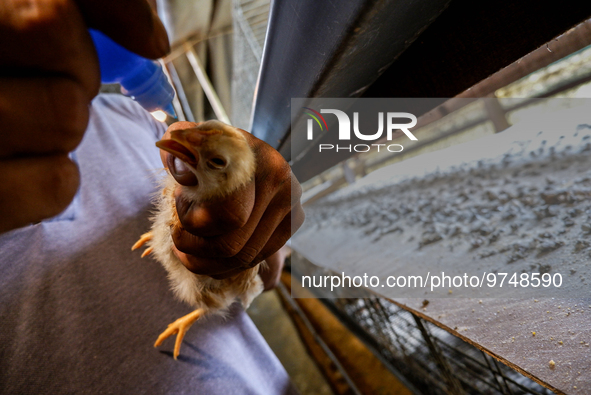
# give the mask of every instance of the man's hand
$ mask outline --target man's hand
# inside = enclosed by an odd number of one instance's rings
[[[77,0],[0,0],[0,232],[23,226],[56,215],[65,209],[76,193],[80,181],[77,166],[68,158],[68,154],[80,143],[88,122],[90,102],[100,88],[100,73],[96,53],[87,28],[100,30],[125,47],[143,56],[153,58],[164,56],[169,50],[167,36],[163,26],[145,0]]]
[[[291,253],[291,249],[286,245],[275,253],[265,259],[266,264],[259,265],[259,273],[264,285],[264,292],[275,288],[280,281],[281,274],[284,267],[286,257]]]
[[[180,194],[181,186],[177,187],[176,200],[177,213],[182,226],[172,228],[172,235],[176,250],[176,254],[186,267],[193,272],[219,278],[227,278],[255,265],[276,253],[302,224],[304,220],[304,213],[300,202],[301,188],[287,163],[277,151],[264,142],[242,130],[256,158],[256,169],[254,178],[250,183],[224,198],[211,202],[196,204],[184,201]],[[270,259],[269,281],[265,284],[267,288],[274,285],[278,265],[282,264],[279,259]],[[163,139],[168,138],[172,129],[190,127],[195,124],[184,122],[171,125]],[[191,185],[191,174],[174,174],[177,180],[186,185]],[[161,150],[162,163],[170,170],[171,154]]]

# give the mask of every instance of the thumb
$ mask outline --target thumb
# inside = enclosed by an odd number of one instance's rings
[[[242,228],[247,222],[253,209],[255,200],[255,186],[253,181],[244,185],[231,194],[217,199],[198,203],[188,200],[183,196],[181,187],[177,187],[175,194],[175,204],[177,211],[178,217],[184,229],[196,236],[203,237],[212,237],[221,235]]]
[[[157,15],[146,0],[77,0],[76,2],[88,26],[102,32],[127,49],[142,56],[154,59],[165,56],[170,50],[168,38],[165,28]]]

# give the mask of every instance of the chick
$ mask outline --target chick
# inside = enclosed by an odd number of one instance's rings
[[[195,307],[193,312],[174,321],[158,338],[154,346],[158,347],[164,340],[172,335],[177,334],[174,352],[174,359],[178,356],[183,338],[186,332],[195,321],[206,314],[222,314],[238,299],[246,309],[255,297],[263,291],[263,283],[258,273],[258,265],[230,278],[217,280],[208,276],[195,274],[187,269],[173,252],[173,242],[171,234],[171,225],[180,224],[176,211],[174,191],[179,185],[168,170],[162,185],[162,193],[158,194],[152,228],[135,243],[131,250],[148,245],[141,257],[151,254],[165,267],[172,289],[179,299]],[[178,169],[189,170],[197,178],[196,185],[188,186],[181,185],[181,193],[185,199],[198,202],[219,198],[231,193],[247,183],[253,178],[255,169],[255,157],[246,139],[241,132],[231,126],[215,120],[202,123],[190,129],[172,131],[170,140],[161,140],[155,144],[175,156],[173,165]]]

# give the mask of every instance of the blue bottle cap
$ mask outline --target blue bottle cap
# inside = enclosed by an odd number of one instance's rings
[[[157,62],[144,58],[125,49],[100,32],[90,28],[90,33],[93,39],[98,54],[101,73],[101,82],[106,83],[119,83],[122,88],[122,92],[136,101],[147,111],[161,110],[176,118],[176,114],[172,105],[172,101],[175,93],[161,67]]]

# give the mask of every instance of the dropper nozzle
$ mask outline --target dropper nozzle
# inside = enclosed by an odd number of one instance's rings
[[[175,119],[178,120],[178,117],[174,109],[174,107],[172,103],[169,103],[164,109],[163,107],[163,111],[170,116]]]

